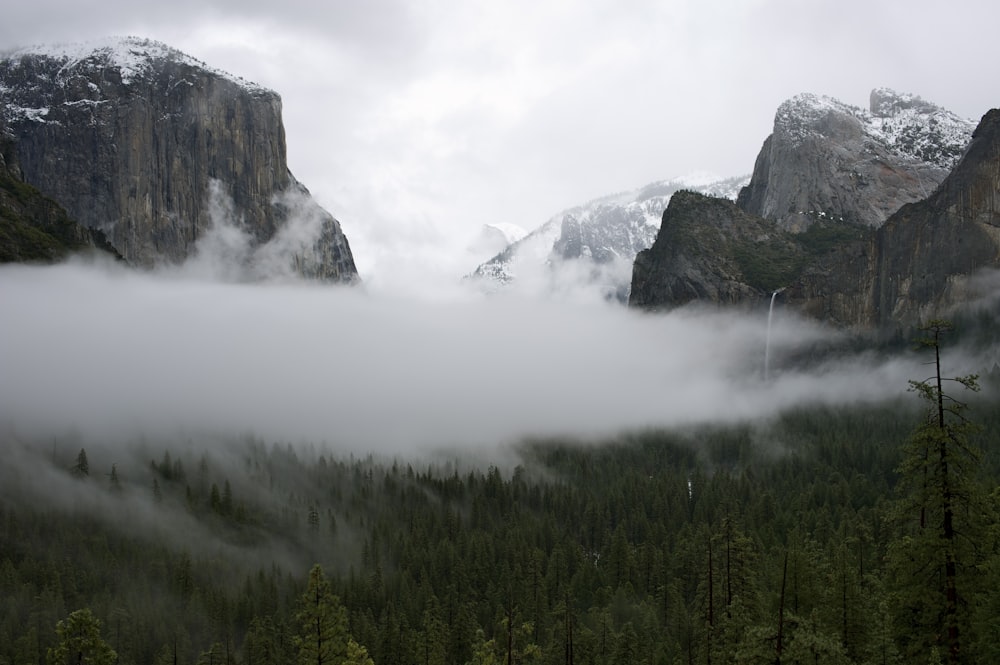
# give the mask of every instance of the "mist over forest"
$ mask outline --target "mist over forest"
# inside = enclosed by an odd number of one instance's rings
[[[125,443],[139,436],[254,434],[268,440],[307,442],[344,452],[406,455],[439,448],[480,449],[513,443],[525,436],[603,436],[624,430],[768,418],[787,408],[813,403],[848,404],[894,398],[925,371],[905,345],[891,354],[864,350],[855,339],[776,309],[769,331],[766,302],[755,311],[740,312],[691,308],[664,314],[644,314],[600,302],[571,304],[510,296],[442,301],[403,300],[354,288],[331,288],[290,280],[255,284],[207,279],[180,271],[140,273],[112,265],[78,261],[51,267],[7,266],[0,268],[5,325],[0,333],[5,380],[0,387],[0,419],[13,431],[35,437],[69,432]],[[988,361],[950,350],[949,361],[956,371],[977,370]],[[764,381],[765,356],[772,368]]]
[[[123,663],[284,663],[301,653],[303,598],[322,587],[344,620],[341,635],[361,663],[489,663],[509,656],[521,663],[563,663],[569,644],[586,664],[688,662],[735,653],[766,659],[774,654],[775,617],[788,621],[785,654],[823,654],[826,662],[897,662],[929,643],[913,628],[889,628],[910,605],[885,601],[884,586],[899,588],[891,560],[900,527],[892,509],[904,445],[922,415],[908,382],[932,376],[928,354],[906,339],[872,340],[798,318],[784,309],[721,310],[689,307],[664,313],[642,313],[595,299],[559,301],[518,294],[417,298],[246,273],[246,238],[222,227],[186,265],[142,271],[84,257],[54,266],[0,266],[0,421],[4,462],[0,467],[0,591],[10,598],[0,622],[0,663],[41,662],[58,641],[52,627],[68,617],[96,622]],[[981,374],[984,391],[971,400],[985,479],[996,477],[996,298],[992,295],[965,312],[942,348],[947,375]],[[968,585],[971,649],[990,654],[991,604]],[[794,611],[778,595],[790,559],[796,582]],[[709,596],[728,612],[705,628]],[[996,275],[982,274],[980,292],[994,295]],[[976,532],[992,534],[999,520],[983,516]],[[976,571],[996,562],[980,551]]]

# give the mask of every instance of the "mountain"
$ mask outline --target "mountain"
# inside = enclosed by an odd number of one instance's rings
[[[200,241],[210,229],[226,225],[236,226],[256,252],[248,260],[268,262],[272,269],[329,281],[352,281],[357,274],[350,248],[337,220],[319,206],[288,170],[280,97],[272,91],[214,69],[164,44],[133,37],[88,43],[26,48],[7,54],[0,62],[0,115],[13,139],[24,180],[63,206],[71,217],[90,229],[100,229],[128,263],[145,266],[181,262],[196,252]]]
[[[662,213],[674,193],[686,188],[734,199],[747,178],[720,179],[709,175],[696,175],[652,183],[636,190],[606,196],[561,212],[481,265],[467,278],[488,293],[517,286],[546,292],[595,291],[605,298],[626,302],[633,262],[637,253],[651,245],[655,239]]]
[[[983,295],[977,288],[979,271],[1000,266],[1000,113],[996,109],[985,114],[954,167],[928,197],[904,205],[880,225],[852,223],[832,215],[818,215],[804,228],[749,213],[738,202],[735,206],[696,195],[675,196],[665,214],[655,245],[635,258],[630,305],[649,308],[675,307],[694,300],[715,303],[761,304],[777,290],[783,306],[846,328],[892,333],[938,316],[948,316],[951,309]],[[773,181],[777,190],[787,188],[785,183]]]
[[[784,102],[777,110],[772,133],[765,141],[757,159],[750,183],[740,192],[737,203],[745,212],[776,221],[787,230],[803,230],[816,219],[835,219],[876,228],[904,204],[927,198],[955,165],[969,142],[974,124],[916,96],[880,88],[871,92],[868,111],[827,97],[804,93]]]

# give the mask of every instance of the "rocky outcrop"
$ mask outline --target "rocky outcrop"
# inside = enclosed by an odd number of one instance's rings
[[[877,279],[874,286],[873,312],[876,319],[882,325],[900,321],[912,321],[940,316],[957,303],[982,295],[973,291],[971,278],[984,268],[1000,268],[1000,109],[993,109],[983,117],[962,160],[937,190],[925,200],[902,208],[886,222],[877,237]]]
[[[23,49],[0,60],[0,109],[17,141],[18,155],[25,180],[63,205],[72,217],[89,228],[100,229],[128,262],[140,265],[182,261],[193,253],[197,241],[218,221],[210,192],[213,185],[232,201],[236,224],[259,246],[273,241],[291,226],[281,239],[287,270],[331,281],[351,281],[357,276],[351,251],[338,222],[316,204],[288,170],[279,96],[274,92],[219,72],[163,44],[130,38],[93,44]],[[305,211],[305,220],[294,216]]]
[[[809,259],[809,252],[796,235],[783,230],[774,222],[746,213],[729,200],[705,196],[695,192],[684,191],[674,194],[664,214],[658,235],[652,247],[639,253],[634,264],[629,305],[646,308],[671,308],[697,301],[705,304],[752,306],[797,279]]]
[[[64,209],[57,203],[23,181],[13,139],[4,136],[0,126],[0,263],[13,262],[52,262],[61,260],[73,253],[93,251],[120,258],[99,231],[84,227],[71,220]]]
[[[852,330],[890,334],[906,331],[930,319],[951,316],[956,308],[986,294],[976,291],[980,270],[1000,268],[1000,109],[985,114],[957,165],[928,198],[904,206],[877,229],[819,217],[800,233],[786,232],[779,222],[752,215],[727,202],[687,193],[673,195],[654,246],[638,255],[633,272],[631,306],[671,308],[693,301],[718,304],[755,305],[772,291],[780,289],[782,305],[812,317]]]
[[[906,331],[930,319],[951,316],[956,308],[983,295],[975,290],[975,277],[982,268],[1000,268],[1000,111],[992,110],[981,121],[963,157],[939,187],[925,200],[905,205],[866,239],[840,244],[822,260],[811,264],[783,295],[787,305],[806,314],[845,327],[891,334]]]
[[[877,228],[902,205],[924,199],[938,186],[963,153],[975,125],[913,95],[900,95],[884,88],[872,92],[868,111],[828,98],[805,93],[783,103],[776,112],[773,133],[766,139],[756,161],[750,183],[740,192],[737,203],[746,212],[775,221],[784,229],[800,232],[818,219],[840,221]]]

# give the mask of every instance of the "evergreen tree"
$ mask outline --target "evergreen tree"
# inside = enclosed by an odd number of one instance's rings
[[[343,661],[343,665],[374,665],[374,663],[365,647],[359,644],[352,638],[348,640],[346,656]]]
[[[220,642],[215,642],[205,651],[200,654],[196,665],[229,665],[229,658],[227,647]]]
[[[221,513],[226,516],[231,516],[233,512],[234,501],[233,500],[233,495],[230,483],[228,479],[225,479],[221,497],[220,508]]]
[[[109,474],[109,486],[111,491],[116,494],[120,494],[123,490],[123,489],[117,470],[117,464],[112,464],[111,470]]]
[[[899,485],[901,496],[897,506],[903,533],[892,545],[893,572],[895,576],[901,634],[911,654],[937,649],[945,654],[948,662],[953,665],[964,661],[962,645],[968,622],[967,612],[963,610],[972,590],[964,580],[976,565],[973,539],[976,532],[974,518],[978,492],[974,476],[982,453],[968,440],[976,428],[964,414],[966,405],[944,392],[944,382],[954,382],[969,390],[978,391],[977,375],[943,378],[941,366],[941,337],[952,328],[947,321],[933,321],[923,330],[930,335],[921,342],[934,351],[934,375],[925,381],[910,381],[911,388],[927,405],[926,417],[916,428],[904,448]]]
[[[72,468],[73,474],[79,477],[89,476],[89,463],[85,449],[82,448],[78,454],[76,462]]]
[[[50,665],[111,665],[117,661],[117,655],[108,643],[101,637],[99,620],[94,616],[88,607],[73,612],[64,620],[59,621],[56,626],[57,645],[48,651],[47,660]]]
[[[347,656],[347,648],[349,637],[347,629],[347,614],[338,597],[333,594],[331,586],[324,574],[320,565],[316,564],[310,571],[307,588],[300,601],[300,609],[296,616],[299,630],[294,642],[299,650],[297,662],[301,665],[340,665]]]

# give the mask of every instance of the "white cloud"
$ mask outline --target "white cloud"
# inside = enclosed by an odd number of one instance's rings
[[[404,454],[446,445],[485,450],[532,435],[599,436],[633,428],[753,418],[813,400],[840,402],[881,398],[904,390],[912,365],[840,357],[836,366],[774,372],[778,379],[764,384],[761,378],[767,331],[765,311],[750,315],[690,310],[655,316],[595,303],[568,304],[502,297],[446,302],[395,298],[305,283],[220,283],[182,273],[138,274],[120,268],[75,263],[46,268],[18,266],[0,267],[0,309],[6,313],[0,343],[4,380],[0,386],[0,422],[18,432],[57,434],[68,430],[113,439],[144,433],[165,437],[194,430],[235,436],[250,431],[267,440],[324,442],[336,449]],[[778,315],[770,342],[776,368],[789,353],[830,338],[830,331]]]

